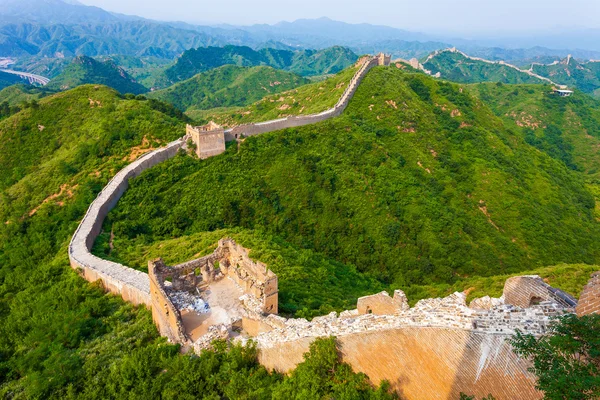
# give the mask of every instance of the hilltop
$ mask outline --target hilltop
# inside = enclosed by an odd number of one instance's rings
[[[569,56],[560,61],[549,64],[543,64],[535,63],[531,65],[531,71],[554,80],[563,84],[576,87],[584,92],[600,98],[600,62],[590,62],[582,63]]]
[[[120,67],[112,60],[98,61],[90,57],[83,56],[79,56],[57,76],[50,81],[46,87],[51,90],[67,90],[85,84],[99,84],[108,86],[122,93],[128,93],[139,94],[147,92],[149,90],[134,80],[124,69]]]
[[[172,237],[234,227],[258,230],[376,276],[382,282],[405,289],[417,284],[448,284],[462,277],[507,274],[562,262],[594,263],[600,254],[597,239],[600,228],[594,217],[594,199],[580,175],[525,142],[484,104],[459,87],[418,74],[409,74],[393,68],[374,68],[364,80],[343,116],[315,125],[249,138],[237,146],[230,146],[224,155],[199,162],[183,156],[157,166],[135,181],[108,218],[104,231],[114,233],[119,249],[167,240]]]
[[[0,103],[6,102],[11,106],[17,106],[24,102],[28,102],[32,100],[38,100],[43,97],[53,93],[52,91],[40,87],[22,84],[14,84],[1,90],[0,91]]]
[[[448,51],[441,51],[432,54],[423,62],[423,67],[433,75],[439,74],[439,77],[461,83],[494,82],[499,82],[511,84],[528,83],[545,83],[543,80],[530,75],[525,72],[503,64],[491,62],[487,62],[467,57],[462,52]]]
[[[197,74],[223,65],[230,64],[241,66],[255,66],[264,65],[279,69],[287,70],[304,76],[330,74],[336,73],[352,64],[357,60],[358,56],[348,49],[337,46],[317,51],[311,50],[290,51],[265,48],[257,51],[245,46],[238,46],[229,45],[222,47],[207,47],[188,50],[181,55],[173,66],[165,70],[165,77],[171,84],[183,80],[188,79]]]
[[[199,110],[221,107],[241,106],[256,102],[267,95],[284,91],[309,83],[307,79],[293,73],[287,72],[264,66],[254,67],[242,67],[231,65],[227,65],[198,74],[192,78],[178,83],[166,89],[150,92],[147,97],[158,99],[167,102],[184,111],[192,107]]]

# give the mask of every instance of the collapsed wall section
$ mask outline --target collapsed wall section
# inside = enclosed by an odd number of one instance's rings
[[[252,295],[261,301],[262,309],[262,313],[269,314],[278,314],[278,283],[277,276],[262,262],[252,260],[249,256],[249,251],[241,246],[231,239],[220,239],[218,250],[220,253],[221,267],[223,274],[231,278],[247,293]]]
[[[567,293],[558,289],[552,287],[546,283],[538,275],[529,275],[527,276],[519,276],[510,278],[506,280],[503,293],[505,303],[521,307],[528,307],[544,301],[553,301],[565,307],[575,307],[577,304],[577,300]]]
[[[233,239],[225,238],[220,240],[214,252],[204,257],[173,266],[168,266],[160,259],[148,261],[150,285],[151,308],[154,321],[162,335],[168,337],[170,341],[181,344],[186,348],[192,346],[199,351],[210,344],[211,340],[206,339],[206,334],[200,337],[195,337],[186,330],[185,317],[170,298],[183,291],[194,299],[200,299],[206,304],[209,315],[213,306],[207,292],[212,292],[218,286],[222,279],[231,279],[240,292],[235,295],[246,299],[244,303],[238,299],[233,303],[228,302],[229,309],[223,309],[228,318],[219,317],[215,333],[218,337],[227,336],[228,332],[238,328],[247,329],[251,335],[270,329],[269,325],[263,324],[261,320],[267,314],[277,313],[278,299],[277,276],[263,263],[250,259],[248,250],[239,245]],[[242,316],[238,314],[238,307],[245,307]],[[211,326],[208,326],[208,336],[211,337]],[[225,321],[232,315],[236,316],[229,321]]]
[[[186,347],[192,344],[185,332],[179,310],[175,307],[166,292],[164,286],[167,279],[172,278],[173,272],[164,263],[161,259],[148,261],[148,266],[150,286],[151,306],[153,320],[161,335],[167,337],[171,342],[181,344]]]

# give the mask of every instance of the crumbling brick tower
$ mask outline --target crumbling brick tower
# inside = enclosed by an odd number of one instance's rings
[[[600,313],[600,271],[592,274],[591,278],[588,283],[584,288],[577,305],[576,311],[578,316],[588,315],[594,313]]]

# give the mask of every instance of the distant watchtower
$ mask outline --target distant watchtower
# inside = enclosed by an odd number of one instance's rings
[[[391,62],[391,55],[383,53],[379,53],[377,56],[378,61],[378,65],[383,66],[389,66]]]
[[[224,128],[212,121],[207,124],[202,126],[196,126],[186,125],[186,133],[192,140],[196,147],[196,153],[200,159],[203,159],[223,153],[225,150],[225,145]]]

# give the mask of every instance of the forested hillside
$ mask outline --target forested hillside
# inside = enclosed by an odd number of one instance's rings
[[[547,77],[562,84],[575,87],[586,93],[591,94],[600,98],[600,62],[592,62],[582,63],[569,56],[559,62],[547,65],[535,64],[531,66],[532,71],[540,75]]]
[[[293,73],[287,72],[264,66],[254,67],[240,67],[232,65],[226,65],[197,75],[185,81],[180,82],[166,89],[150,92],[147,97],[155,98],[167,102],[184,111],[192,107],[199,110],[221,107],[241,106],[253,103],[270,94],[277,93],[291,89],[310,82],[307,79]]]
[[[83,56],[79,56],[57,76],[50,81],[46,87],[51,90],[68,90],[84,84],[99,84],[108,86],[122,93],[128,93],[139,94],[147,92],[149,90],[134,80],[124,69],[120,67],[111,59],[104,61],[98,61],[90,57]]]
[[[184,52],[174,65],[165,71],[165,76],[168,82],[173,83],[188,79],[197,74],[223,65],[230,64],[241,66],[255,66],[264,65],[286,70],[305,76],[328,74],[334,74],[351,65],[357,60],[358,56],[348,49],[337,46],[321,50],[304,50],[296,51],[271,49],[267,48],[256,51],[248,47],[228,45],[223,47],[202,47]]]
[[[513,129],[521,133],[526,142],[562,162],[570,168],[584,172],[588,179],[597,180],[600,176],[600,158],[598,152],[600,141],[600,102],[578,91],[573,96],[565,98],[557,96],[549,85],[500,85],[487,83],[466,86],[470,91],[480,98],[500,117]]]
[[[37,100],[53,92],[44,88],[22,84],[15,84],[0,90],[0,103],[6,102],[10,106],[17,106],[24,102],[28,102],[32,100]]]
[[[457,52],[443,51],[429,59],[422,65],[434,75],[439,73],[441,78],[462,83],[493,82],[499,82],[512,84],[527,83],[544,83],[544,81],[511,67],[505,65],[481,61],[468,58]]]
[[[288,398],[299,392],[310,393],[309,397],[339,397],[342,393],[353,398],[392,399],[385,386],[374,390],[364,374],[354,374],[348,366],[339,362],[333,340],[317,342],[307,360],[290,378],[271,374],[258,364],[255,349],[218,345],[214,352],[204,352],[200,357],[182,356],[174,345],[159,337],[148,310],[127,305],[119,298],[105,294],[99,286],[84,281],[69,266],[67,244],[90,203],[101,189],[118,170],[146,151],[181,136],[184,131],[185,117],[173,108],[157,101],[125,99],[112,89],[96,85],[87,85],[40,100],[0,123],[0,255],[0,398],[39,399],[158,398],[170,399],[195,398],[199,393],[217,398]],[[329,288],[328,299],[339,296],[337,306],[341,307],[365,291],[369,292],[379,287],[377,283],[339,264],[273,239],[265,242],[263,254],[278,260],[287,259],[291,277],[301,277],[305,270],[321,271],[323,263],[340,278],[327,277],[338,287]],[[292,306],[307,301],[297,285],[301,300],[290,299]],[[216,232],[204,238],[203,244],[211,243]],[[352,284],[355,292],[344,290]]]
[[[381,281],[403,289],[416,284],[449,284],[463,277],[507,274],[559,263],[594,263],[598,259],[600,227],[594,218],[594,198],[585,186],[583,178],[560,162],[526,143],[519,132],[509,128],[482,103],[457,86],[417,74],[408,74],[394,68],[376,68],[369,73],[342,117],[315,125],[249,138],[238,147],[232,144],[224,155],[199,162],[182,156],[148,171],[134,182],[109,218],[105,231],[112,231],[125,248],[218,229],[237,227],[262,231],[377,276]]]

